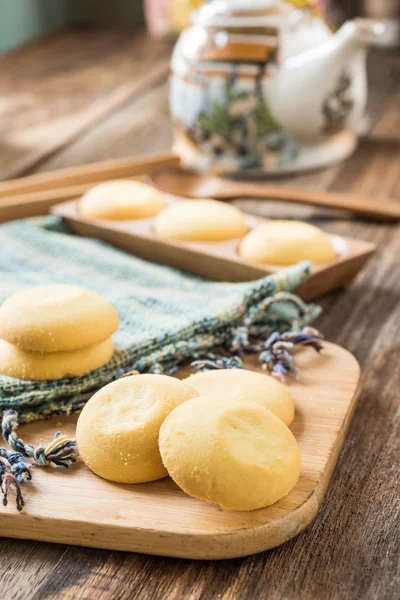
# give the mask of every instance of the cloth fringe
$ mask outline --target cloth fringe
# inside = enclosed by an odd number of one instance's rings
[[[2,437],[10,445],[11,451],[0,447],[0,487],[3,494],[3,505],[7,507],[8,497],[12,488],[15,490],[17,510],[21,511],[24,505],[24,500],[21,488],[21,484],[31,481],[32,477],[31,468],[35,466],[45,467],[54,466],[68,468],[71,464],[76,462],[78,451],[75,438],[56,432],[52,441],[45,447],[41,446],[35,447],[18,438],[16,433],[19,423],[17,411],[9,410],[4,413],[2,421]],[[25,460],[29,458],[30,462]]]

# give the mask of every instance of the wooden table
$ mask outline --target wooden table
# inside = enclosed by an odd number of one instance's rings
[[[197,562],[5,539],[0,541],[0,596],[8,600],[39,599],[197,599],[368,599],[391,600],[400,595],[399,469],[400,433],[400,226],[373,223],[313,209],[278,204],[242,201],[240,206],[263,215],[306,218],[332,232],[359,237],[379,243],[379,251],[353,285],[321,299],[324,311],[317,324],[328,340],[339,343],[356,355],[366,375],[363,392],[324,504],[313,524],[295,539],[281,547],[255,557],[219,562]],[[167,107],[168,46],[147,41],[141,32],[77,30],[62,32],[0,59],[0,177],[4,178],[102,159],[167,149],[172,139]],[[369,64],[371,133],[362,141],[356,154],[346,164],[295,180],[296,185],[366,193],[379,198],[389,195],[400,200],[400,56],[394,52],[370,55]]]

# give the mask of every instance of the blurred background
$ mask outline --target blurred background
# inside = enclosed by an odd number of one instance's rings
[[[190,12],[201,4],[203,0],[112,0],[81,0],[74,2],[67,0],[19,0],[15,2],[8,0],[0,0],[0,51],[6,51],[62,26],[86,23],[111,24],[143,24],[147,18],[147,23],[150,33],[155,36],[172,35],[186,25]],[[357,15],[381,18],[400,18],[400,0],[321,0],[331,23],[336,25],[347,18]],[[293,4],[301,6],[317,0],[292,0]]]
[[[190,12],[204,4],[203,0],[39,0],[0,0],[0,180],[77,165],[169,150],[174,139],[168,95],[171,51],[178,32],[188,24]],[[392,48],[375,48],[368,53],[368,118],[364,123],[369,140],[362,138],[359,149],[346,168],[359,173],[359,162],[365,164],[366,156],[382,162],[386,169],[393,163],[393,178],[398,169],[400,54],[395,40]],[[316,2],[322,9],[333,30],[347,19],[359,15],[397,21],[400,17],[400,0],[285,0],[298,7],[315,9]],[[334,168],[313,178],[304,175],[299,183],[305,187],[329,187],[338,176]],[[364,192],[386,195],[395,184],[390,177],[383,182],[379,177],[356,185],[368,185]],[[341,179],[348,190],[349,180]]]

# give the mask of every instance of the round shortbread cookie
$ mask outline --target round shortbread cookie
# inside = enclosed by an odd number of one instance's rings
[[[27,350],[42,352],[65,351],[75,350],[96,344],[109,338],[117,330],[119,321],[117,313],[110,303],[92,291],[77,286],[60,284],[62,285],[38,286],[22,290],[11,295],[0,307],[0,337],[12,344]]]
[[[104,387],[95,394],[84,407],[77,424],[77,441],[81,457],[87,466],[96,474],[106,479],[123,483],[136,483],[152,481],[166,476],[167,472],[162,463],[158,445],[159,429],[168,414],[178,405],[196,396],[197,392],[178,379],[162,375],[145,374],[129,376],[118,380]]]
[[[126,180],[115,180],[102,183],[92,188],[83,195],[79,202],[79,212],[86,217],[93,218],[98,218],[110,220],[132,220],[148,218],[152,217],[159,213],[166,205],[162,194],[153,187],[142,182]]]
[[[173,480],[189,495],[217,504],[227,509],[247,511],[261,508],[272,504],[287,494],[297,482],[300,472],[300,454],[298,445],[293,435],[284,423],[270,411],[256,403],[237,400],[212,394],[208,396],[200,396],[183,404],[171,412],[161,427],[159,441],[160,450],[163,462]]]
[[[309,260],[316,264],[328,263],[336,259],[337,255],[328,236],[322,230],[308,223],[293,221],[276,220],[267,222],[256,227],[249,233],[245,237],[240,244],[239,253],[244,259],[265,264],[288,266],[304,260]]]
[[[110,339],[79,350],[45,353],[28,351],[0,340],[0,374],[15,378],[26,380],[55,380],[72,377],[82,376],[104,365],[111,359],[114,349],[113,341]]]
[[[211,395],[221,397],[229,395],[233,398],[248,401],[253,401],[268,409],[284,422],[288,426],[292,423],[295,410],[292,398],[286,387],[271,376],[244,369],[217,369],[194,374],[183,380],[202,396]]]
[[[154,228],[156,234],[163,238],[187,241],[195,241],[204,242],[229,240],[240,237],[247,233],[249,229],[244,215],[238,208],[222,202],[210,199],[193,200],[177,202],[164,210],[156,217]]]

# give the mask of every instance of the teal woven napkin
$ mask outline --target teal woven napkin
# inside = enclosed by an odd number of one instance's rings
[[[100,241],[74,236],[58,216],[7,223],[0,227],[0,303],[12,293],[24,287],[58,283],[77,284],[93,290],[109,300],[117,310],[120,318],[120,327],[114,337],[116,352],[109,363],[85,376],[55,381],[33,382],[0,376],[0,409],[11,408],[18,410],[21,421],[29,421],[79,410],[95,390],[115,379],[121,371],[136,369],[142,372],[167,372],[182,361],[220,345],[229,345],[244,322],[252,334],[266,334],[274,330],[288,330],[310,323],[319,313],[319,307],[305,304],[289,292],[309,275],[310,263],[303,263],[256,281],[236,284],[212,282],[169,268],[141,260]]]

